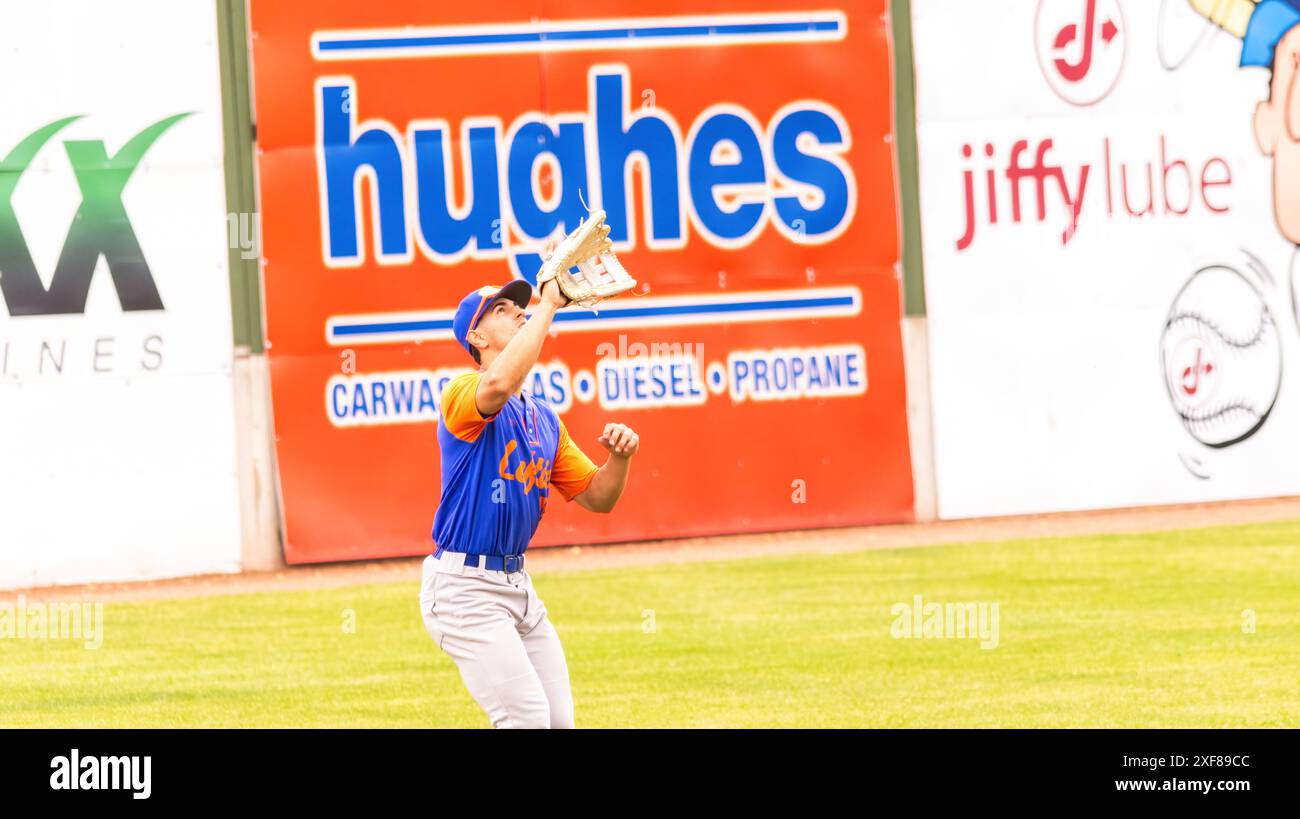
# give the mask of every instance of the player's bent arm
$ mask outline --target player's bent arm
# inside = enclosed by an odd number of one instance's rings
[[[597,513],[608,513],[613,511],[626,485],[629,469],[629,458],[611,455],[607,461],[597,472],[586,490],[574,497],[574,501],[584,509]]]
[[[611,453],[606,463],[596,472],[586,490],[572,498],[583,508],[595,513],[607,513],[613,510],[625,489],[628,477],[631,457],[639,450],[639,436],[632,430],[624,425],[610,423],[598,441]]]
[[[502,409],[512,395],[518,392],[528,374],[536,362],[548,333],[557,307],[553,302],[543,300],[535,309],[532,316],[484,371],[475,394],[475,402],[481,415],[488,418]]]

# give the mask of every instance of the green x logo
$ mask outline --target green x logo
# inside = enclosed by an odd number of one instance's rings
[[[170,116],[142,130],[110,158],[102,141],[70,140],[63,143],[83,198],[70,227],[48,289],[42,284],[12,205],[11,198],[24,172],[44,145],[63,128],[82,117],[73,116],[50,123],[23,139],[0,163],[0,288],[12,316],[84,313],[89,287],[99,257],[105,257],[123,311],[162,310],[163,304],[120,197],[147,150],[170,127],[191,113]]]

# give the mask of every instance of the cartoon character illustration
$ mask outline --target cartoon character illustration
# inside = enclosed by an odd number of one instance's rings
[[[1241,67],[1269,67],[1272,72],[1269,98],[1258,105],[1254,118],[1254,133],[1261,151],[1274,161],[1273,191],[1276,222],[1283,235],[1294,244],[1300,245],[1300,151],[1300,93],[1296,87],[1300,69],[1300,0],[1188,0],[1195,10],[1226,31],[1242,39]]]

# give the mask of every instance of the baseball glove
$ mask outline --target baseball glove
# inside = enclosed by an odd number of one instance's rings
[[[623,267],[615,255],[608,237],[611,228],[604,223],[605,211],[599,210],[593,212],[573,231],[566,236],[544,262],[537,276],[538,289],[547,281],[555,278],[561,290],[571,303],[594,310],[596,305],[603,300],[633,289],[638,283]]]

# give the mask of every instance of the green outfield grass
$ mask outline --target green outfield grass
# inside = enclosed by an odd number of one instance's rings
[[[747,559],[632,569],[537,574],[534,579],[567,648],[579,727],[739,726],[1300,727],[1300,522],[1140,535],[1062,538],[812,556]],[[0,726],[199,726],[486,727],[486,718],[467,694],[454,665],[428,638],[417,612],[418,576],[408,582],[308,592],[266,593],[105,605],[103,646],[93,651],[74,641],[0,639]],[[928,603],[998,603],[998,647],[982,650],[979,639],[899,639],[891,636],[895,603],[910,606],[918,593]],[[349,610],[355,613],[355,633],[344,633]],[[1254,613],[1255,632],[1245,631],[1249,610]]]

